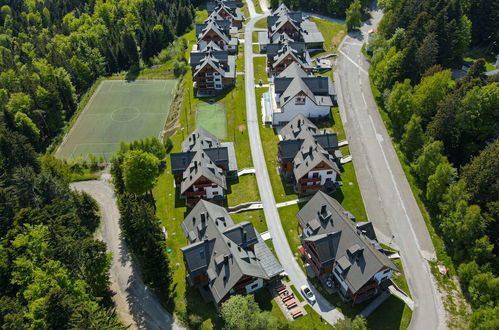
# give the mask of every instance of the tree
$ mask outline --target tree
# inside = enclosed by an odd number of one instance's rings
[[[354,0],[346,11],[346,21],[347,27],[349,31],[358,29],[361,26],[362,22],[361,4],[359,0]]]
[[[408,159],[411,160],[415,158],[418,152],[424,144],[425,140],[424,134],[421,125],[421,118],[416,115],[412,115],[411,119],[409,121],[405,126],[405,131],[402,136],[401,143],[401,147]]]
[[[451,74],[450,70],[443,70],[445,71],[438,72],[431,76],[423,78],[420,83],[414,87],[414,92],[413,96],[414,104],[414,108],[416,112],[422,119],[423,129],[434,115],[436,111],[438,103],[441,101],[452,86]]]
[[[388,98],[386,107],[392,121],[395,136],[398,137],[402,136],[404,126],[408,123],[414,111],[414,105],[412,97],[412,93],[413,89],[411,83],[409,79],[405,79],[403,83],[396,82],[393,87]]]
[[[499,103],[499,83],[493,83],[483,87],[475,87],[466,94],[456,115],[456,126],[461,132],[459,144],[463,152],[463,158],[466,163],[469,157],[478,151],[488,139],[494,137],[496,128],[496,123],[499,122],[499,111],[497,111]]]
[[[497,196],[499,196],[499,140],[487,146],[479,155],[472,159],[472,161],[462,168],[461,177],[466,183],[466,190],[470,196],[472,202],[484,207],[490,202],[497,201]]]
[[[374,84],[382,91],[390,87],[400,78],[402,65],[404,59],[404,55],[401,51],[397,51],[395,47],[391,47],[384,58],[376,65],[373,78]]]
[[[479,238],[484,233],[487,224],[485,218],[481,215],[480,208],[476,205],[469,206],[465,201],[461,200],[456,203],[455,210],[444,216],[440,225],[443,233],[447,241],[452,243],[451,246],[454,252],[454,257],[458,260],[462,260],[470,255],[469,242],[472,242]]]
[[[447,161],[443,154],[443,146],[442,142],[438,141],[434,141],[425,145],[422,150],[420,155],[416,158],[411,167],[416,177],[423,187],[425,187],[431,174],[434,174],[439,164],[443,163]]]
[[[438,42],[435,34],[430,32],[423,40],[421,45],[418,49],[415,55],[415,61],[418,67],[418,70],[421,74],[431,67],[437,62],[438,48]]]
[[[123,167],[123,177],[126,190],[132,193],[140,195],[151,190],[153,187],[159,174],[159,170],[160,162],[156,156],[146,152],[138,150],[130,150],[124,154]]]
[[[467,287],[474,276],[475,276],[480,273],[480,269],[476,262],[472,261],[468,263],[463,263],[459,265],[457,272],[460,280],[463,285]]]
[[[477,262],[478,264],[483,265],[491,261],[495,261],[494,246],[490,241],[489,236],[483,236],[483,237],[475,241],[471,250],[471,258]]]
[[[23,112],[21,113],[29,114],[32,108],[33,104],[32,100],[29,95],[27,95],[23,93],[16,93],[12,94],[7,105],[7,110],[13,115],[14,115],[18,112]]]
[[[356,316],[355,319],[346,318],[337,322],[334,326],[334,330],[367,330],[368,328],[367,329],[366,319],[360,316]]]
[[[220,315],[225,323],[225,329],[236,330],[240,330],[247,329],[252,330],[275,329],[280,329],[284,327],[268,312],[262,312],[252,295],[243,296],[239,295],[235,295],[222,304],[220,311]]]
[[[452,167],[452,165],[447,162],[443,162],[438,165],[436,169],[435,173],[429,176],[428,181],[426,188],[426,198],[429,203],[436,209],[436,208],[442,200],[444,195],[448,188],[448,187],[453,181],[457,174],[456,169]]]
[[[495,277],[492,273],[488,272],[486,273],[482,273],[475,276],[473,278],[470,282],[469,289],[472,304],[475,308],[492,307],[497,306],[499,299],[499,278]]]
[[[34,146],[38,144],[40,136],[40,131],[36,125],[33,122],[25,113],[21,112],[17,112],[14,117],[15,124],[20,133],[27,137]]]
[[[499,306],[496,306],[492,308],[480,308],[477,310],[475,310],[471,316],[469,327],[470,329],[483,330],[494,330],[499,328]]]

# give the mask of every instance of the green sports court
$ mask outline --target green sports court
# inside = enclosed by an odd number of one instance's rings
[[[87,158],[89,154],[109,160],[119,149],[120,142],[130,142],[137,139],[154,136],[159,136],[164,127],[175,92],[177,80],[138,80],[131,82],[120,80],[105,80],[100,83],[95,92],[71,129],[64,139],[56,154],[61,159]]]
[[[207,103],[198,103],[197,105],[196,126],[201,126],[222,140],[227,139],[227,129],[226,108],[224,102],[218,102],[213,104]]]

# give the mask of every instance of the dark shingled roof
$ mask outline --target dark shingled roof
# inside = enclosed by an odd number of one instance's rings
[[[281,160],[285,162],[293,161],[299,151],[305,152],[312,146],[313,149],[321,152],[325,151],[328,153],[338,150],[338,141],[337,134],[319,130],[312,122],[303,115],[299,114],[290,121],[280,131],[283,140],[279,142],[279,151]],[[303,146],[305,139],[310,141],[305,149]],[[331,157],[334,161],[335,154]],[[317,144],[320,148],[315,148]],[[337,169],[337,165],[333,168]],[[311,142],[314,141],[316,145]]]
[[[204,177],[213,183],[223,188],[223,189],[227,189],[226,181],[225,176],[222,169],[215,165],[211,160],[205,153],[204,151],[198,151],[193,158],[187,169],[183,173],[180,192],[182,194],[186,191],[198,180],[202,177]]]
[[[225,208],[216,205],[203,200],[202,199],[192,210],[181,224],[182,231],[189,240],[191,244],[180,249],[183,253],[186,266],[191,278],[203,274],[207,274],[209,281],[207,286],[212,296],[214,302],[218,304],[222,299],[228,295],[236,283],[245,275],[265,279],[269,279],[283,271],[282,267],[267,246],[251,223],[245,222],[235,224]]]
[[[276,95],[276,99],[278,99],[281,107],[292,99],[296,95],[301,92],[308,96],[316,104],[332,105],[333,86],[330,77],[306,75],[299,63],[293,62],[274,79],[274,87]]]
[[[353,292],[357,291],[377,273],[386,268],[398,271],[394,264],[379,250],[379,244],[357,229],[356,224],[347,217],[348,212],[333,198],[319,190],[313,197],[297,214],[298,221],[303,229],[303,240],[321,241],[322,247],[318,251],[320,260],[329,261],[332,257],[343,270],[342,277]],[[314,224],[317,220],[321,226],[316,230]],[[322,240],[329,241],[326,245]]]
[[[220,139],[199,125],[182,143],[182,151],[186,152],[191,151],[196,151],[204,149],[211,148],[219,147],[221,144]]]

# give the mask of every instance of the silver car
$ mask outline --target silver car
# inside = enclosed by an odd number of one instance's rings
[[[301,285],[301,291],[306,299],[310,302],[309,303],[313,305],[316,301],[316,299],[313,293],[307,285],[303,285],[302,287]]]

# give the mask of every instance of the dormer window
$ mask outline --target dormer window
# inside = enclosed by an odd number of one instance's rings
[[[306,97],[302,95],[295,97],[295,104],[298,105],[304,105],[306,101]]]

